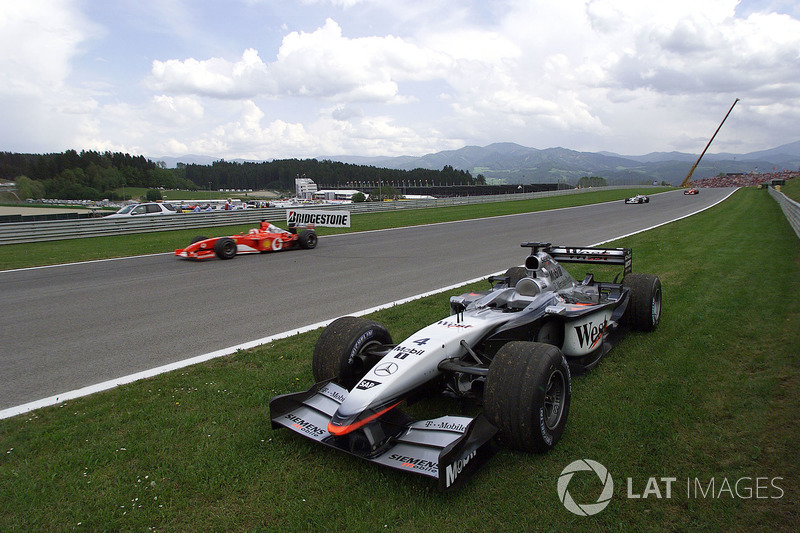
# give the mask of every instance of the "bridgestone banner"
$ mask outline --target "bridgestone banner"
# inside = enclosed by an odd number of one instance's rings
[[[350,211],[314,210],[300,210],[286,209],[287,224],[300,225],[311,224],[319,226],[338,227],[350,227]]]

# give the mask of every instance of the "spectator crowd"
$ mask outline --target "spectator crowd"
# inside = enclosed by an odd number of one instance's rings
[[[737,187],[760,186],[763,184],[771,184],[773,180],[787,180],[800,176],[800,171],[791,171],[784,170],[777,172],[759,173],[753,172],[742,174],[728,174],[721,176],[700,179],[691,181],[688,186],[695,187],[705,187],[709,188],[718,187]]]

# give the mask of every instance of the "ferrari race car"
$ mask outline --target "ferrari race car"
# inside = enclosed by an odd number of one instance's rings
[[[249,232],[226,237],[214,237],[210,238],[203,236],[195,237],[187,248],[174,250],[175,255],[182,258],[195,259],[201,259],[210,258],[216,255],[219,259],[231,259],[238,254],[259,253],[297,248],[312,249],[316,247],[318,238],[313,225],[292,227],[288,231],[262,221],[260,228],[252,228]]]
[[[650,200],[648,196],[639,194],[632,197],[625,198],[624,203],[627,204],[636,204],[649,203]]]
[[[510,268],[503,276],[489,276],[490,289],[450,298],[450,315],[422,329],[396,345],[384,325],[359,317],[340,317],[323,331],[314,349],[312,367],[316,383],[307,391],[276,396],[269,403],[272,429],[285,427],[316,441],[379,464],[436,478],[440,489],[448,489],[495,452],[494,440],[523,451],[544,452],[554,447],[564,432],[570,405],[572,374],[594,368],[619,334],[629,328],[652,332],[660,322],[662,302],[661,282],[656,275],[632,274],[632,250],[623,248],[574,248],[534,242],[521,244],[532,249],[523,266]],[[476,417],[448,416],[416,421],[399,409],[404,399],[410,404],[426,395],[437,394],[473,401],[484,408]],[[581,263],[623,266],[623,282],[597,282],[591,273],[578,283],[559,263]]]
[[[699,194],[699,190],[696,188],[692,188],[684,190],[683,194],[686,195],[695,195]]]

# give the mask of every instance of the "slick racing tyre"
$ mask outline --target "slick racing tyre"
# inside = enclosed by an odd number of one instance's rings
[[[303,230],[298,237],[298,241],[301,248],[306,249],[312,249],[316,247],[317,243],[317,235],[314,231],[310,230]]]
[[[490,422],[498,428],[500,441],[514,449],[543,453],[554,447],[562,435],[567,421],[571,395],[571,378],[567,362],[560,349],[551,345],[533,342],[513,341],[502,346],[490,364],[484,392],[484,413]]]
[[[660,322],[662,302],[661,280],[655,275],[643,274],[629,274],[623,278],[623,286],[629,288],[631,293],[627,308],[623,317],[623,322],[636,330],[648,332],[654,330]]]
[[[190,244],[194,244],[208,239],[208,237],[204,236],[196,236],[191,240]]]
[[[218,258],[223,259],[232,259],[236,254],[237,250],[237,246],[234,240],[228,237],[218,239],[214,245],[214,251]]]
[[[365,374],[375,365],[385,352],[374,356],[370,351],[392,343],[391,336],[384,326],[377,322],[357,317],[341,317],[330,324],[322,333],[316,344],[313,355],[312,366],[313,375],[316,382],[332,379],[349,390],[358,383]]]

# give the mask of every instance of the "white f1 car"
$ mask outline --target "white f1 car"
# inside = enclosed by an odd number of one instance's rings
[[[649,203],[649,196],[638,194],[632,197],[625,198],[624,203],[629,204],[636,204]]]
[[[320,336],[313,353],[313,374],[317,383],[307,391],[274,397],[269,403],[272,428],[286,427],[311,439],[380,464],[437,478],[440,489],[447,489],[494,452],[493,439],[523,451],[544,452],[552,448],[562,436],[568,416],[571,391],[571,372],[590,370],[610,348],[616,333],[629,328],[652,332],[660,321],[662,301],[661,283],[657,276],[632,273],[632,251],[624,248],[569,247],[534,242],[521,244],[532,249],[523,267],[513,267],[502,276],[491,276],[489,290],[450,298],[450,315],[422,329],[396,345],[386,328],[377,322],[355,317],[341,317],[329,325]],[[475,399],[484,409],[477,417],[451,416],[415,421],[399,409],[402,402],[411,402],[433,391],[457,398]],[[611,264],[623,266],[623,282],[597,282],[590,273],[579,283],[559,263]]]

